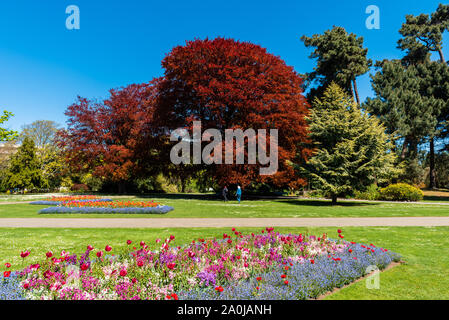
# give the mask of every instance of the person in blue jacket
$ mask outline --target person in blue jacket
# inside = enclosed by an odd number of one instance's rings
[[[240,204],[242,194],[242,190],[240,186],[237,186],[236,196],[239,203]]]

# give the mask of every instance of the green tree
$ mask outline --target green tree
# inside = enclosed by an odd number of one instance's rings
[[[360,106],[360,100],[358,92],[356,78],[368,72],[372,64],[372,60],[367,58],[368,49],[363,48],[363,37],[358,37],[352,33],[348,34],[344,28],[334,26],[332,30],[327,30],[322,35],[316,34],[311,37],[303,36],[301,38],[306,47],[313,47],[316,49],[311,53],[310,58],[317,60],[317,65],[312,72],[305,75],[306,84],[310,85],[317,82],[318,87],[310,91],[309,98],[318,97],[328,87],[331,82],[335,82],[341,87],[352,94]]]
[[[439,54],[439,62],[447,66],[443,51],[443,33],[449,30],[449,5],[440,4],[436,11],[429,16],[428,14],[412,15],[406,15],[406,21],[399,31],[403,37],[398,42],[398,47],[408,53],[405,59],[421,64],[429,59],[431,51]],[[430,144],[429,149],[430,156],[429,160],[430,172],[429,187],[432,188],[436,187],[435,159],[435,139],[446,135],[447,130],[444,129],[445,124],[448,125],[449,121],[449,96],[446,92],[444,95],[436,98],[438,100],[445,100],[445,103],[441,103],[433,98],[432,105],[434,112],[434,116],[438,121],[437,125],[433,131],[429,133],[428,139]]]
[[[343,196],[351,194],[355,191],[364,191],[377,180],[386,176],[391,176],[399,172],[394,168],[395,154],[390,151],[392,146],[389,135],[385,134],[385,128],[376,117],[372,117],[362,111],[352,98],[347,95],[343,89],[333,82],[325,91],[323,97],[315,99],[310,117],[310,136],[317,144],[317,149],[315,154],[302,169],[307,174],[312,185],[323,192],[332,199],[332,203],[336,204],[338,196]]]
[[[33,190],[47,187],[47,183],[43,177],[39,162],[36,156],[36,149],[33,140],[26,137],[16,153],[12,156],[7,176],[7,184],[9,188],[18,188],[22,190],[26,189]]]
[[[67,174],[67,167],[61,151],[55,142],[56,134],[59,130],[59,126],[56,122],[48,120],[38,120],[24,126],[18,138],[18,142],[22,142],[27,138],[33,140],[36,148],[36,155],[41,166],[42,174],[45,180],[47,181],[50,188],[55,189],[61,185],[62,180]]]
[[[0,126],[0,141],[10,141],[14,140],[17,136],[18,135],[16,131],[10,130],[3,128]],[[2,116],[0,116],[0,125],[7,121],[9,120],[9,118],[13,116],[13,113],[4,110]]]

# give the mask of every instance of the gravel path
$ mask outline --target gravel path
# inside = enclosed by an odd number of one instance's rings
[[[438,226],[449,226],[449,217],[371,217],[367,218],[193,218],[189,219],[185,218],[159,218],[153,219],[141,218],[104,218],[100,219],[92,218],[87,219],[81,218],[7,218],[0,219],[0,227],[25,228],[183,228],[206,227],[318,227],[335,227],[364,226],[423,226],[427,227]]]

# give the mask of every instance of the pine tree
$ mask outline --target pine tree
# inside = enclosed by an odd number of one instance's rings
[[[343,89],[333,82],[325,91],[323,97],[315,99],[309,120],[310,126],[310,138],[317,143],[317,151],[302,169],[308,176],[312,185],[322,191],[331,198],[334,205],[337,201],[337,196],[344,196],[352,193],[356,190],[363,191],[377,180],[399,173],[394,168],[395,154],[390,151],[392,146],[389,135],[385,134],[385,129],[378,119],[362,112],[358,105],[354,103],[353,99],[347,95]]]
[[[427,62],[431,52],[439,53],[440,63],[447,67],[443,52],[443,35],[444,31],[449,31],[449,5],[440,4],[436,11],[430,15],[425,14],[421,14],[417,16],[407,15],[406,20],[399,31],[403,37],[398,42],[398,47],[407,52],[407,56],[403,59],[415,64],[420,64]],[[436,187],[435,158],[435,139],[439,137],[444,137],[444,130],[440,130],[441,127],[449,123],[449,105],[448,96],[446,93],[445,104],[435,100],[431,101],[434,112],[434,117],[438,118],[438,127],[434,131],[430,133],[428,138],[430,145],[430,178],[429,187],[432,188]],[[437,99],[442,100],[441,94]],[[439,105],[439,109],[435,108]]]
[[[348,34],[344,28],[334,26],[332,30],[328,30],[322,35],[316,34],[311,37],[303,36],[301,39],[307,47],[315,47],[315,49],[309,57],[313,59],[317,59],[317,65],[312,72],[305,75],[306,81],[310,84],[316,82],[318,87],[310,91],[309,98],[319,97],[332,81],[336,83],[348,92],[351,92],[358,104],[360,105],[360,100],[358,92],[356,78],[368,72],[372,64],[371,59],[367,59],[367,55],[368,49],[363,48],[363,37],[358,37],[352,33]]]
[[[47,187],[47,182],[43,179],[39,161],[36,156],[36,149],[33,141],[29,138],[25,138],[22,143],[17,152],[12,156],[7,176],[7,184],[9,188],[18,188],[22,190],[26,189],[30,190],[43,188]]]

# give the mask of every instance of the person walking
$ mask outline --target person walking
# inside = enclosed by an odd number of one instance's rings
[[[238,184],[237,188],[236,195],[239,205],[240,203],[242,194],[242,190],[240,186]]]
[[[228,191],[227,186],[224,186],[223,191],[222,189],[222,193],[224,200],[224,202],[227,202],[228,201],[227,196]]]

